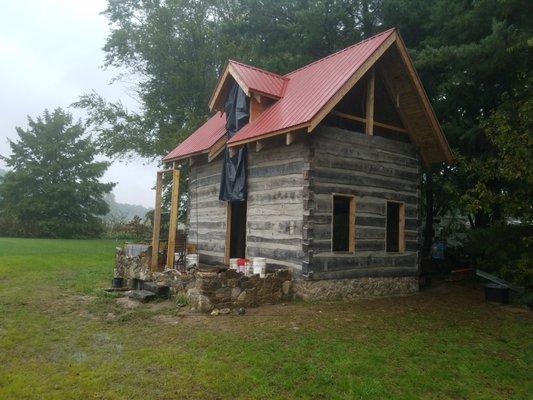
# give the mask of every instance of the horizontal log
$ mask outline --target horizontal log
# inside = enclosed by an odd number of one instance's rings
[[[418,258],[416,253],[409,252],[399,253],[371,252],[362,252],[342,255],[334,253],[324,253],[314,254],[312,260],[312,267],[314,272],[325,271],[334,271],[352,269],[359,269],[379,267],[417,267]]]
[[[322,126],[316,130],[314,135],[315,143],[326,141],[331,142],[336,140],[343,142],[347,145],[351,145],[372,150],[384,150],[392,152],[396,154],[400,154],[409,156],[413,158],[417,157],[416,149],[412,144],[397,141],[377,136],[365,135],[361,133],[357,133],[339,128]]]
[[[412,193],[416,193],[418,186],[418,182],[408,182],[395,179],[388,179],[380,177],[365,176],[355,171],[343,170],[335,170],[318,166],[314,170],[313,178],[315,183],[321,183],[338,184],[351,185],[355,187],[363,186]]]

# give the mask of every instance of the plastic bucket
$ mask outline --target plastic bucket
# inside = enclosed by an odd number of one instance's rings
[[[188,254],[186,257],[186,267],[188,268],[197,267],[199,263],[199,255],[197,254]]]
[[[237,258],[231,258],[229,261],[229,268],[233,270],[237,270],[238,272],[238,267]]]
[[[261,278],[264,278],[266,274],[266,258],[260,257],[254,257],[253,260],[253,273],[255,274],[259,274]]]

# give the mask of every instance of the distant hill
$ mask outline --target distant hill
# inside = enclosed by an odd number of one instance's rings
[[[118,218],[123,219],[127,221],[131,220],[134,216],[138,216],[144,218],[145,215],[150,209],[140,205],[135,205],[124,203],[117,203],[114,194],[111,193],[107,195],[106,194],[105,199],[109,206],[110,210],[108,214],[103,218],[107,219]]]

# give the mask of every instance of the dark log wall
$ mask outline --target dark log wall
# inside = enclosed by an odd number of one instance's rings
[[[188,243],[197,245],[201,263],[212,264],[223,263],[224,259],[225,236],[226,232],[226,218],[227,208],[226,203],[218,200],[220,181],[220,176],[222,168],[222,156],[218,157],[210,163],[207,162],[207,156],[195,157],[195,162],[190,168],[189,182],[188,227]],[[197,222],[199,227],[197,232]]]
[[[264,146],[259,152],[255,152],[255,146],[249,146],[248,169],[247,247],[247,257],[267,257],[267,264],[290,267],[296,274],[301,270],[304,253],[302,246],[302,227],[304,215],[304,193],[302,189],[304,185],[304,171],[309,169],[309,155],[308,134],[300,133],[293,144],[286,145],[284,135],[267,140]]]
[[[307,254],[309,264],[306,272],[312,272],[314,278],[333,278],[371,276],[405,276],[417,274],[418,264],[420,163],[415,148],[410,144],[374,136],[370,136],[341,129],[321,126],[312,134],[311,151],[313,155],[308,185],[312,194],[312,216],[304,228],[309,250]],[[347,254],[335,253],[331,251],[332,193],[354,195],[356,200],[355,237],[355,252]],[[387,200],[405,203],[405,229],[406,251],[400,253],[389,253],[385,251],[386,219],[386,204]]]

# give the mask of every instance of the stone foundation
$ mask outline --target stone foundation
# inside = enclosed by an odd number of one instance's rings
[[[373,297],[411,294],[418,292],[418,278],[414,276],[410,277],[374,277],[351,279],[311,280],[295,280],[293,283],[294,296],[305,301],[334,300],[349,300]]]
[[[190,270],[186,272],[182,272],[172,269],[167,269],[161,272],[151,272],[150,267],[150,254],[149,249],[131,255],[127,248],[117,248],[115,260],[114,277],[124,279],[129,288],[135,288],[137,280],[153,282],[161,286],[168,286],[172,293],[186,296],[190,307],[196,311],[203,312],[209,312],[215,308],[257,307],[263,304],[272,304],[282,301],[287,301],[293,299],[292,288],[292,276],[288,270],[278,270],[272,273],[267,273],[263,279],[258,274],[248,277],[241,273],[221,267],[209,267]]]
[[[351,279],[311,280],[293,280],[289,270],[280,270],[266,274],[265,279],[256,275],[249,277],[235,271],[217,267],[193,269],[185,273],[172,269],[156,272],[149,271],[150,255],[149,249],[133,254],[121,248],[117,248],[116,254],[115,277],[124,278],[127,285],[133,288],[135,280],[150,281],[162,286],[169,286],[172,293],[186,296],[191,308],[200,312],[209,312],[215,308],[255,307],[265,304],[272,304],[297,298],[307,301],[332,300],[349,300],[373,297],[411,294],[418,291],[418,280],[417,276],[399,277],[374,277]]]

